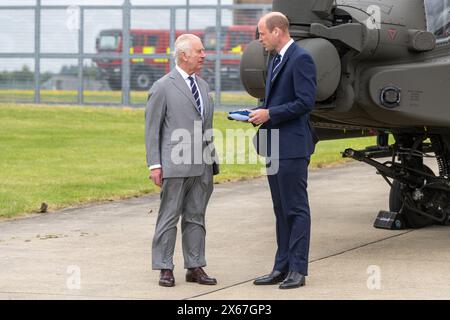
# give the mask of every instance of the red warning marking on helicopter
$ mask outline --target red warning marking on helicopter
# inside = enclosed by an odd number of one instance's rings
[[[388,29],[388,33],[391,40],[394,40],[397,34],[397,30],[395,29]]]

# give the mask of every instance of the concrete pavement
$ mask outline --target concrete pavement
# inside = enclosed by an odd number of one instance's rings
[[[388,208],[388,185],[369,166],[359,163],[352,163],[344,166],[310,171],[309,190],[312,218],[312,233],[310,257],[310,273],[305,287],[292,290],[279,290],[277,286],[257,287],[252,284],[253,279],[271,270],[275,248],[274,219],[268,186],[265,178],[216,185],[207,213],[207,273],[218,279],[218,286],[204,286],[185,282],[179,233],[175,253],[175,270],[176,286],[170,289],[158,286],[159,271],[151,271],[151,244],[160,197],[155,195],[115,202],[89,205],[0,223],[0,299],[264,299],[450,299],[450,293],[450,231],[448,227],[438,226],[417,230],[388,231],[372,228],[378,210]]]

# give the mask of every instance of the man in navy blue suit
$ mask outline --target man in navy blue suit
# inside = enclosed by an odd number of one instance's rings
[[[310,213],[307,190],[308,165],[315,146],[315,136],[310,125],[309,115],[315,105],[316,89],[316,68],[311,55],[297,45],[290,36],[288,19],[280,12],[271,12],[261,18],[258,24],[259,40],[267,51],[275,55],[269,65],[266,86],[265,102],[262,107],[252,110],[249,121],[256,125],[261,125],[256,136],[256,147],[259,154],[267,157],[272,166],[278,168],[277,172],[267,172],[276,219],[276,228],[277,250],[273,269],[269,274],[254,280],[255,285],[279,284],[280,289],[296,288],[305,285],[305,277],[308,273],[308,261],[310,237]]]

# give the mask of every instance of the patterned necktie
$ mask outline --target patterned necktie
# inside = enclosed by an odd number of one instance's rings
[[[279,54],[277,54],[273,62],[272,68],[271,79],[272,81],[273,79],[276,74],[275,70],[278,68],[281,62],[281,55]]]
[[[192,76],[190,76],[187,78],[191,81],[190,82],[191,91],[194,97],[194,99],[196,103],[197,109],[202,116],[203,118],[201,107],[199,89],[198,91],[197,85],[196,85]]]

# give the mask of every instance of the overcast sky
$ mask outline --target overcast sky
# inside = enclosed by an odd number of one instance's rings
[[[119,5],[123,4],[123,0],[41,0],[42,5],[105,5]],[[131,3],[135,5],[182,5],[186,4],[186,0],[131,0]],[[35,5],[37,1],[33,0],[1,0],[0,5]],[[218,4],[217,0],[189,0],[190,4],[194,5],[205,4]],[[222,0],[222,4],[232,4],[234,0]]]
[[[41,51],[47,53],[76,53],[78,49],[78,34],[76,14],[73,7],[77,5],[121,5],[124,0],[41,0],[42,5],[63,5],[68,7],[61,10],[41,10]],[[0,0],[0,53],[12,53],[16,52],[33,53],[34,49],[34,10],[1,10],[1,6],[12,5],[35,5],[35,0]],[[122,17],[121,10],[86,10],[85,15],[85,23],[84,48],[86,53],[95,53],[95,38],[101,30],[115,28],[119,30],[122,26]],[[131,28],[154,29],[170,29],[170,15],[168,10],[132,10],[131,21]],[[189,28],[194,29],[215,25],[215,19],[216,15],[214,10],[191,10]],[[0,59],[0,71],[6,70],[10,71],[21,69],[24,64],[28,65],[30,69],[34,69],[33,59]],[[63,64],[76,64],[76,60],[55,59],[53,60],[42,60],[41,68],[42,72],[51,71],[58,72]],[[185,29],[186,23],[186,10],[177,10],[176,19],[176,29]],[[133,5],[162,5],[162,0],[131,0]],[[212,5],[217,4],[217,0],[189,0],[190,5],[199,5],[203,4]],[[232,11],[223,11],[222,23],[228,25],[232,23]],[[163,5],[185,5],[187,0],[164,0]],[[222,0],[222,4],[232,4],[234,0]],[[90,60],[84,63],[91,64]]]
[[[74,8],[78,5],[122,5],[124,0],[41,0],[41,5],[60,5],[66,8],[58,10],[42,10],[41,25],[41,51],[47,53],[76,53],[78,49],[78,32],[76,20],[76,12]],[[11,10],[1,9],[2,6],[12,5],[16,6],[25,5],[35,5],[37,0],[0,0],[0,53],[7,53],[21,52],[34,53],[34,10]],[[85,10],[85,19],[84,52],[89,53],[95,53],[95,38],[101,30],[115,28],[119,30],[122,26],[122,18],[121,9],[115,10]],[[131,21],[131,28],[152,29],[170,29],[170,18],[169,11],[155,10],[132,10]],[[189,28],[194,29],[215,25],[216,10],[191,10]],[[450,0],[424,0],[429,11],[436,17],[433,21],[437,22],[448,19],[448,11],[450,7]],[[34,70],[33,59],[0,59],[0,70],[19,70],[25,64]],[[185,5],[187,0],[130,0],[133,5]],[[63,64],[75,64],[76,60],[43,60],[41,70],[57,72]],[[186,10],[177,10],[176,21],[176,29],[185,29],[186,23]],[[189,0],[189,5],[216,5],[219,0]],[[225,25],[232,24],[232,12],[224,9],[221,22]],[[234,0],[221,0],[222,4],[232,4]],[[435,27],[433,22],[428,21],[430,29]],[[446,10],[441,10],[445,2]],[[438,19],[437,16],[443,16],[443,19]],[[91,61],[85,61],[88,65]]]

